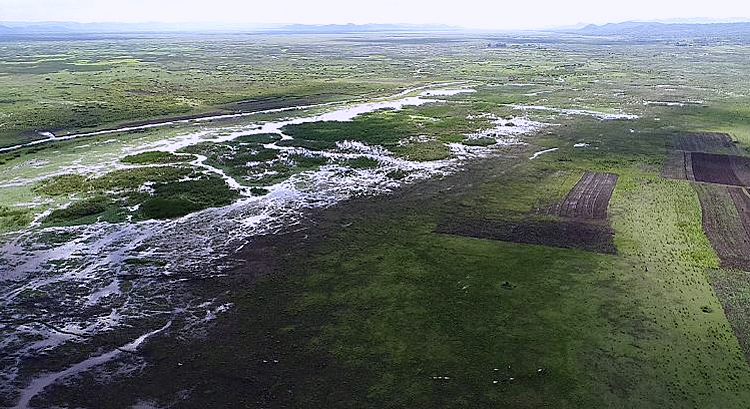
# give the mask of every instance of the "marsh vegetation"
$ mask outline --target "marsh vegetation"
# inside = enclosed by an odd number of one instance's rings
[[[750,399],[747,260],[748,178],[750,97],[742,81],[750,48],[736,39],[681,48],[666,42],[564,35],[438,34],[138,35],[0,42],[0,147],[48,139],[45,143],[0,151],[0,352],[0,405],[13,406],[23,395],[33,407],[129,407],[140,404],[183,407],[437,408],[543,407],[744,408]],[[110,357],[99,364],[70,371],[97,356]],[[61,375],[36,391],[43,374]]]

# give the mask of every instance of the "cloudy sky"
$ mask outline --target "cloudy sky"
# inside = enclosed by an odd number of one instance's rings
[[[620,1],[566,0],[523,0],[519,1],[465,0],[376,0],[368,2],[353,0],[0,0],[0,21],[68,21],[91,22],[194,22],[338,24],[351,23],[440,23],[475,28],[509,29],[536,28],[581,23],[594,23],[698,17],[715,19],[750,18],[750,3],[733,0],[636,0]]]

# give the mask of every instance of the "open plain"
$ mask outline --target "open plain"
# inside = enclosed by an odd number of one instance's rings
[[[750,195],[750,97],[746,83],[750,45],[742,38],[639,38],[571,33],[458,32],[124,34],[0,39],[0,406],[92,408],[240,407],[257,408],[746,408],[750,398],[750,279]]]

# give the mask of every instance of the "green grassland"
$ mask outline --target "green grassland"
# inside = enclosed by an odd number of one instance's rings
[[[662,181],[657,174],[620,168],[620,180],[610,208],[619,256],[613,257],[574,251],[437,235],[432,232],[435,222],[426,216],[367,217],[326,244],[308,274],[298,301],[292,302],[291,314],[303,321],[310,310],[331,318],[309,342],[314,351],[320,349],[368,380],[366,400],[355,391],[348,397],[367,407],[684,407],[740,407],[746,402],[749,371],[704,270],[717,267],[717,260],[701,229],[698,198],[687,182]],[[544,187],[558,184],[559,174],[540,178],[546,183],[530,183],[520,171],[518,182],[539,197],[546,197]],[[493,199],[496,206],[519,207],[517,199],[504,202],[501,195],[479,194],[479,199]],[[434,380],[434,376],[450,376],[450,380]],[[516,179],[510,171],[504,178]]]
[[[173,154],[151,150],[133,155],[134,148],[202,128],[191,125],[55,143],[0,156],[6,187],[0,187],[0,233],[26,227],[40,210],[51,209],[42,226],[178,217],[204,208],[229,204],[239,196],[222,179],[186,164],[198,155],[263,196],[263,187],[330,163],[361,169],[378,168],[378,160],[362,157],[336,162],[321,154],[346,140],[381,146],[397,157],[426,162],[449,157],[448,143],[489,146],[495,139],[467,140],[467,135],[494,128],[493,118],[524,117],[550,125],[449,176],[424,182],[376,199],[360,198],[313,212],[287,235],[256,238],[242,254],[248,264],[232,274],[194,283],[191,292],[224,298],[233,308],[215,321],[203,339],[166,335],[153,338],[141,349],[146,366],[135,374],[100,382],[90,375],[50,389],[44,398],[48,406],[125,407],[150,399],[183,407],[424,408],[745,408],[750,399],[747,341],[732,332],[747,327],[748,286],[743,272],[722,269],[702,229],[699,197],[689,181],[665,180],[660,176],[665,153],[677,134],[694,131],[727,131],[744,148],[750,147],[746,90],[740,81],[749,49],[744,45],[687,48],[670,45],[515,39],[467,34],[433,38],[372,36],[278,36],[102,40],[77,46],[59,42],[10,42],[0,53],[0,146],[17,143],[41,129],[80,130],[163,116],[253,109],[387,95],[412,86],[441,81],[467,81],[477,92],[444,98],[450,101],[369,113],[348,122],[320,122],[289,125],[282,131],[295,139],[279,141],[280,135],[252,135],[221,143],[208,139]],[[608,211],[618,255],[477,239],[434,233],[442,219],[457,217],[503,221],[549,220],[546,209],[565,196],[586,170],[620,175]],[[48,177],[78,156],[88,165],[92,155],[107,158],[105,169]],[[508,104],[640,115],[628,120],[602,119],[593,114],[514,108]],[[263,144],[308,148],[307,154],[287,154]],[[487,48],[487,41],[509,40],[508,48]],[[718,296],[736,307],[725,314]],[[534,152],[552,148],[558,149],[530,160]],[[155,264],[151,260],[129,259],[131,264]],[[38,199],[39,207],[16,206]],[[649,102],[678,102],[686,105],[658,105]]]
[[[273,36],[262,38],[217,37],[212,39],[165,35],[154,37],[103,38],[91,41],[57,41],[5,42],[0,54],[0,125],[0,147],[39,137],[36,132],[40,130],[67,132],[107,127],[122,123],[168,116],[257,110],[342,100],[365,96],[381,96],[423,82],[403,76],[408,67],[389,67],[386,61],[365,59],[353,64],[351,58],[366,51],[356,47],[346,47],[346,53],[339,48],[323,47],[302,37]],[[55,58],[40,58],[40,54],[54,54]]]
[[[476,170],[407,190],[384,201],[356,201],[321,214],[304,240],[283,235],[266,247],[271,252],[251,263],[271,264],[262,270],[271,272],[250,286],[232,290],[233,313],[212,332],[219,342],[173,345],[156,339],[148,354],[166,357],[185,347],[194,353],[178,359],[190,370],[164,376],[177,357],[137,378],[115,386],[108,393],[138,390],[140,383],[160,385],[156,397],[164,399],[196,382],[217,395],[193,397],[185,407],[238,402],[274,407],[295,406],[336,408],[351,407],[473,408],[608,407],[624,408],[743,407],[750,397],[750,370],[705,271],[717,271],[718,261],[701,229],[699,201],[689,182],[662,180],[657,169],[629,163],[625,154],[611,170],[621,175],[609,209],[619,255],[613,256],[581,251],[434,234],[436,223],[460,213],[493,217],[534,217],[538,202],[559,195],[581,175],[576,162],[551,155],[529,162],[525,156],[484,162]],[[250,389],[241,389],[244,377],[230,374],[254,374]],[[514,195],[507,186],[523,187],[522,195]],[[652,145],[666,141],[652,134]],[[221,374],[218,378],[205,379],[207,374]],[[603,139],[615,144],[617,135]]]

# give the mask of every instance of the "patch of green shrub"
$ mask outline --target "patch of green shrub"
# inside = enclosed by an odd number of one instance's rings
[[[32,212],[27,209],[12,209],[4,206],[0,206],[0,233],[18,230],[28,225],[33,219]]]
[[[50,224],[60,224],[64,225],[75,224],[82,224],[97,221],[93,216],[97,216],[103,214],[112,204],[107,198],[99,196],[93,198],[74,202],[65,208],[55,210],[45,219],[45,223]]]
[[[139,210],[143,219],[164,219],[180,217],[201,209],[201,205],[184,198],[178,197],[171,197],[167,198],[157,197],[148,199],[142,203]]]
[[[496,144],[497,142],[494,138],[484,137],[483,138],[473,139],[466,139],[461,142],[463,144],[469,146],[488,146]]]
[[[281,134],[265,133],[263,134],[259,134],[245,135],[234,139],[233,142],[247,143],[266,144],[272,143],[281,140]]]

